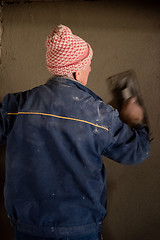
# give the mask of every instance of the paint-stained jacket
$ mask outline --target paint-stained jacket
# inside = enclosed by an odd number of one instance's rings
[[[149,140],[147,130],[143,127],[135,129],[130,128],[121,122],[118,116],[118,112],[110,106],[105,104],[100,98],[87,88],[75,81],[58,77],[54,77],[45,84],[24,92],[7,95],[0,106],[0,144],[6,144],[6,179],[4,192],[6,209],[13,225],[21,231],[37,236],[56,237],[82,235],[100,231],[102,222],[106,214],[106,178],[105,169],[101,157],[103,155],[120,163],[127,164],[136,164],[141,162],[147,158],[149,154]]]

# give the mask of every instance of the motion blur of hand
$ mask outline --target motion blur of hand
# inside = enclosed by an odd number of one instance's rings
[[[120,116],[121,120],[127,124],[131,127],[133,127],[137,125],[141,125],[143,121],[144,117],[144,112],[143,108],[135,101],[137,100],[136,97],[133,97],[129,99],[124,101],[123,104],[122,108],[120,112]]]

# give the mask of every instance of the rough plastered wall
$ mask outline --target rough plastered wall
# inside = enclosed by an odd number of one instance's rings
[[[40,84],[44,83],[50,76],[45,66],[45,41],[47,36],[57,24],[61,23],[69,26],[75,34],[79,35],[91,44],[94,51],[94,57],[92,63],[92,71],[89,78],[88,87],[94,91],[103,98],[105,102],[111,102],[111,95],[108,90],[106,80],[111,75],[130,69],[135,70],[149,117],[154,139],[151,146],[151,154],[150,158],[140,165],[132,166],[123,166],[105,158],[104,159],[107,169],[108,197],[108,216],[105,221],[103,230],[104,240],[156,240],[160,239],[160,149],[160,79],[160,20],[159,7],[155,2],[151,3],[141,4],[137,3],[129,4],[122,2],[107,3],[107,1],[57,1],[53,2],[44,2],[5,4],[3,11],[2,61],[0,68],[0,101],[6,93],[26,90]],[[4,162],[4,148],[0,147],[0,180],[1,186],[0,207],[1,211],[0,218],[0,238],[3,240],[13,240],[13,231],[10,225],[4,209],[3,202]]]

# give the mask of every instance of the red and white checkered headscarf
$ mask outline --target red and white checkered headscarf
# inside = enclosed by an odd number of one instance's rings
[[[85,66],[90,64],[92,59],[93,53],[91,46],[86,42],[84,40],[77,36],[72,34],[71,29],[63,25],[58,25],[53,31],[47,38],[46,45],[47,49],[46,56],[47,67],[50,72],[54,75],[63,75],[76,72],[76,71],[81,69]]]

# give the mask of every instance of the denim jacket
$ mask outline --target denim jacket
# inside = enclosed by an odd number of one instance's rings
[[[117,110],[106,104],[96,95],[90,90],[79,83],[66,78],[54,77],[45,84],[24,92],[9,94],[5,96],[0,106],[0,144],[6,144],[6,178],[4,192],[6,210],[13,226],[19,230],[32,235],[48,237],[79,236],[101,231],[102,222],[106,214],[106,175],[104,165],[101,156],[103,155],[113,160],[123,164],[136,164],[141,162],[149,156],[149,139],[147,129],[143,127],[132,129],[120,121]]]

